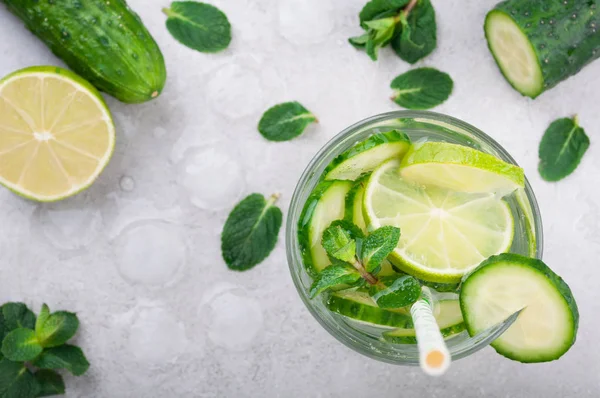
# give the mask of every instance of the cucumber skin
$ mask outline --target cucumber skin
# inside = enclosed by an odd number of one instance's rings
[[[515,263],[524,266],[528,266],[535,269],[548,279],[555,287],[559,292],[573,315],[572,324],[573,334],[572,339],[564,352],[555,357],[542,360],[534,359],[525,359],[516,357],[500,349],[492,342],[490,345],[495,349],[497,353],[509,359],[524,363],[532,363],[549,362],[558,359],[567,352],[576,341],[577,332],[579,324],[579,313],[578,308],[571,291],[567,283],[540,260],[511,253],[503,253],[503,254],[492,256],[482,262],[479,266],[469,273],[464,276],[462,282],[461,295],[459,296],[461,311],[463,315],[469,336],[473,336],[477,333],[469,326],[462,295],[463,291],[468,291],[468,284],[477,278],[470,278],[480,271],[499,262],[506,263]]]
[[[324,180],[328,173],[345,161],[370,149],[382,144],[401,142],[405,142],[410,145],[410,139],[406,133],[396,130],[393,130],[375,134],[358,143],[342,153],[335,158],[331,162],[325,169],[322,176]]]
[[[377,306],[372,307],[341,297],[331,295],[327,301],[327,308],[331,311],[339,314],[343,316],[348,313],[354,314],[357,318],[348,316],[349,318],[382,326],[388,326],[398,328],[409,328],[413,327],[412,318],[408,315],[403,313],[390,311],[378,308]],[[364,313],[364,307],[368,307],[370,314],[366,315]],[[362,313],[362,318],[358,318],[358,316]]]
[[[543,88],[529,97],[534,98],[571,76],[576,75],[584,66],[600,57],[600,22],[595,16],[598,0],[580,0],[558,1],[536,0],[507,0],[498,4],[486,17],[486,25],[493,12],[501,12],[511,18],[528,38],[536,55],[543,79]]]
[[[166,69],[163,56],[158,46],[140,19],[127,5],[124,0],[63,0],[59,2],[48,0],[2,0],[10,11],[22,20],[28,29],[44,42],[48,47],[72,69],[99,89],[126,103],[141,103],[157,97],[163,89],[166,81]]]
[[[395,344],[417,344],[417,340],[416,335],[395,336],[393,331],[389,332],[384,332],[382,335],[383,340],[390,343]],[[440,329],[440,332],[445,339],[452,337],[466,330],[466,327],[464,322],[458,324],[450,326],[446,328]]]

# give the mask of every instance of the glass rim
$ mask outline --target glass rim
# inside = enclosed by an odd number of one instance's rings
[[[306,198],[302,198],[302,193],[312,190],[320,178],[323,170],[317,170],[325,157],[336,157],[347,148],[343,148],[332,155],[335,149],[348,142],[356,142],[355,136],[374,127],[377,123],[399,119],[426,119],[432,121],[445,123],[461,130],[490,146],[507,162],[518,165],[514,159],[499,143],[479,129],[461,120],[439,113],[427,111],[419,111],[401,110],[388,112],[372,116],[355,123],[344,129],[328,141],[313,157],[303,172],[297,184],[291,199],[286,224],[286,250],[288,265],[295,286],[304,304],[312,315],[325,330],[340,342],[353,350],[371,358],[392,364],[407,365],[418,365],[418,361],[412,360],[407,360],[400,355],[384,355],[385,348],[392,344],[379,341],[360,341],[359,331],[349,332],[350,326],[335,325],[325,319],[317,310],[313,301],[309,297],[305,288],[302,284],[298,270],[305,272],[302,256],[297,237],[297,226]],[[532,210],[532,227],[535,233],[536,241],[535,257],[541,260],[543,253],[543,230],[540,212],[538,204],[530,184],[525,177],[525,193]],[[504,325],[495,332],[493,337],[481,341],[474,346],[453,357],[453,361],[468,356],[485,347],[511,325]]]

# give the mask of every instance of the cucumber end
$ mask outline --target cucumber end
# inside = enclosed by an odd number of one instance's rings
[[[492,10],[487,14],[484,27],[485,33],[489,48],[504,77],[515,89],[523,95],[532,98],[539,96],[544,90],[544,79],[537,55],[529,39],[516,22],[505,12],[498,10]]]

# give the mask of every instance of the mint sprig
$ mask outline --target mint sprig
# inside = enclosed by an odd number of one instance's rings
[[[372,286],[379,286],[381,290],[387,288],[376,277],[383,261],[397,245],[400,237],[400,229],[391,226],[379,228],[365,237],[359,227],[346,220],[339,220],[333,222],[323,233],[322,244],[333,264],[325,268],[315,279],[310,289],[311,298],[327,290],[343,287],[354,286],[364,282]]]
[[[360,25],[367,32],[360,36],[350,38],[348,42],[357,48],[363,48],[372,60],[377,60],[379,49],[391,43],[394,50],[399,57],[412,64],[430,54],[437,47],[437,28],[434,9],[429,0],[372,0],[364,6],[359,15]]]
[[[48,306],[44,304],[38,317],[22,303],[6,303],[0,307],[0,322],[1,350],[3,358],[0,362],[0,398],[31,398],[61,394],[65,392],[64,382],[61,375],[54,370],[66,370],[77,376],[83,375],[89,368],[89,363],[80,347],[64,344],[76,334],[79,324],[76,314],[62,311],[52,313]]]

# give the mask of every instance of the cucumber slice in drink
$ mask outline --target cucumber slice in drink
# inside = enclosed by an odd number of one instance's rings
[[[348,181],[324,181],[317,185],[307,200],[300,218],[299,225],[299,243],[302,251],[304,264],[308,272],[313,276],[317,274],[326,267],[332,263],[321,243],[323,232],[333,221],[343,219],[345,211],[345,199],[348,192],[352,186],[352,182]]]
[[[459,300],[444,300],[437,303],[434,313],[436,320],[442,334],[446,339],[454,336],[459,333],[463,332],[466,328],[460,307]],[[388,332],[384,332],[382,336],[385,341],[397,344],[417,344],[415,329],[409,328],[400,328]]]
[[[525,179],[523,169],[517,166],[505,162],[494,156],[465,146],[440,142],[427,142],[415,146],[406,154],[402,162],[401,174],[403,178],[424,185],[434,185],[460,192],[477,193],[494,193],[503,196],[523,187]]]
[[[398,246],[388,258],[400,270],[423,280],[448,284],[460,282],[463,275],[477,266],[487,257],[507,251],[513,242],[514,222],[508,204],[493,194],[476,194],[456,192],[442,188],[430,186],[426,187],[408,181],[401,177],[399,171],[400,161],[391,159],[373,172],[368,182],[364,198],[364,212],[369,228],[377,229],[383,226],[390,225],[400,228],[402,232]]]
[[[513,325],[503,334],[491,344],[499,354],[517,361],[528,363],[553,361],[561,357],[575,342],[579,316],[576,302],[568,285],[546,265],[542,261],[514,254],[502,254],[486,260],[463,280],[460,295],[460,304],[468,332],[472,336],[500,322],[516,311],[523,309]]]
[[[325,171],[325,180],[357,180],[362,174],[370,172],[383,162],[389,159],[395,158],[400,159],[407,151],[410,147],[410,139],[405,133],[395,130],[376,134],[357,144],[334,159]]]
[[[345,290],[332,293],[327,302],[327,308],[331,311],[352,319],[353,320],[372,324],[382,326],[397,328],[403,328],[412,327],[412,319],[409,313],[405,309],[391,310],[386,310],[379,308],[366,291],[354,290]]]
[[[510,84],[522,94],[534,98],[571,76],[576,74],[586,65],[600,56],[600,35],[596,33],[597,28],[597,0],[546,1],[530,0],[507,0],[500,3],[487,14],[484,28],[489,47],[501,71]]]
[[[366,185],[369,175],[365,175],[357,180],[346,196],[345,207],[345,219],[357,225],[363,232],[367,232],[365,219],[363,213],[362,204]]]

